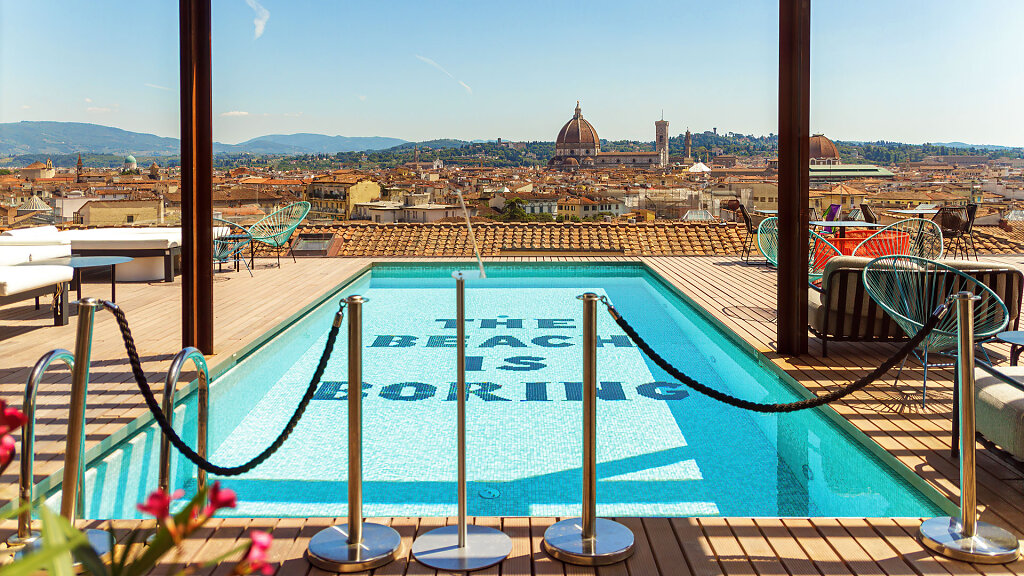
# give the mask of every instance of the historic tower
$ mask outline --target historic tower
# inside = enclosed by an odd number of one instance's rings
[[[662,166],[667,166],[669,157],[669,139],[668,130],[669,122],[662,119],[655,122],[656,132],[656,150],[659,156],[659,164]]]
[[[688,128],[685,133],[684,148],[684,155],[688,162],[692,161],[692,144],[691,133]]]
[[[80,152],[78,158],[76,165],[76,183],[81,183],[81,176],[83,167],[83,163]]]

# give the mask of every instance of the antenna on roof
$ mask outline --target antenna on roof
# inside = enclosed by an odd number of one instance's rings
[[[661,112],[661,120],[664,120],[664,109],[662,109]]]

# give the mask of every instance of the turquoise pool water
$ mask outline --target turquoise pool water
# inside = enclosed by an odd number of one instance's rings
[[[467,404],[469,515],[575,515],[579,510],[581,475],[581,304],[575,297],[586,290],[606,295],[652,345],[693,377],[747,399],[769,402],[792,401],[803,397],[640,265],[494,265],[488,266],[488,279],[468,281],[466,294],[469,400]],[[689,392],[644,358],[603,310],[599,312],[598,513],[611,516],[931,516],[941,512],[932,499],[866,448],[866,439],[843,430],[821,409],[777,416],[744,412]],[[364,307],[364,512],[370,516],[454,515],[455,511],[454,294],[453,265],[396,265],[376,265],[214,380],[211,390],[211,460],[222,465],[240,464],[263,449],[281,429],[302,395],[322,351],[331,320],[342,297],[359,293],[370,300]],[[346,348],[343,330],[318,393],[291,438],[277,454],[249,474],[221,481],[239,494],[238,517],[343,516],[346,512]],[[94,518],[138,517],[133,505],[156,485],[157,435],[151,425],[92,464],[87,473],[87,514]],[[194,398],[179,404],[176,425],[194,443]],[[194,490],[195,468],[176,456],[173,484]]]

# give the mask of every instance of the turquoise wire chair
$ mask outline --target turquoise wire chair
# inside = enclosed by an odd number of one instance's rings
[[[251,277],[253,275],[247,259],[241,253],[243,249],[251,243],[252,237],[247,229],[236,223],[214,217],[213,250],[213,260],[219,267],[226,262],[234,262],[237,270],[239,261],[244,264]]]
[[[941,259],[944,253],[944,244],[942,232],[938,225],[934,221],[923,219],[905,219],[880,229],[860,243],[854,250],[852,255],[873,258],[890,255],[907,255],[934,260]]]
[[[276,249],[278,266],[280,267],[280,249],[287,244],[295,230],[309,212],[311,207],[310,203],[302,201],[294,203],[274,212],[252,225],[248,230],[253,242],[263,243]],[[292,256],[295,262],[294,254]]]
[[[812,284],[820,281],[826,263],[832,258],[842,253],[825,238],[813,231],[809,231],[808,280]],[[778,217],[771,217],[762,221],[758,228],[757,236],[759,249],[771,266],[777,267],[778,255]]]
[[[763,220],[759,225],[757,231],[757,244],[760,251],[770,266],[777,267],[778,244],[778,217],[771,217]]]
[[[903,255],[892,255],[874,259],[864,267],[863,282],[870,297],[909,335],[916,334],[935,310],[952,295],[962,291],[968,291],[980,297],[974,306],[975,341],[980,342],[989,339],[1005,329],[1009,320],[1009,313],[1005,304],[994,291],[984,284],[962,272],[929,259]],[[928,367],[947,366],[951,364],[928,364],[929,353],[953,356],[957,346],[957,313],[949,313],[925,339],[914,353],[923,366],[924,376],[921,406],[925,406],[927,386]],[[893,384],[898,383],[905,361]]]
[[[825,266],[830,259],[842,255],[841,251],[824,237],[810,229],[809,234],[808,277],[808,282],[813,286],[819,284],[822,278]]]

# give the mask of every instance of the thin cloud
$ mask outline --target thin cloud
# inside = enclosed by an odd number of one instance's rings
[[[23,110],[28,110],[32,107],[29,105],[25,104],[20,107]]]
[[[114,111],[108,107],[89,107],[85,110],[90,113],[108,113]]]
[[[453,80],[454,80],[466,90],[468,94],[472,95],[473,93],[472,88],[467,84],[457,78],[436,61],[418,54],[414,56],[421,61],[435,68],[443,73]]]
[[[249,116],[249,112],[246,111],[234,110],[226,112],[220,114],[221,117],[240,117]]]
[[[260,38],[263,34],[268,20],[270,16],[270,12],[263,7],[257,0],[246,0],[246,2],[251,9],[257,14],[253,21],[254,25],[254,39]]]
[[[299,117],[303,115],[303,112],[287,112],[282,114],[284,115],[282,116],[289,117]]]
[[[145,83],[143,86],[165,91],[169,91],[172,89],[171,88],[159,85],[149,83]]]
[[[367,96],[365,95],[359,95],[358,98],[360,101],[364,101],[364,103],[367,99]]]
[[[83,100],[87,103],[91,103],[94,101],[91,98],[87,97]]]

